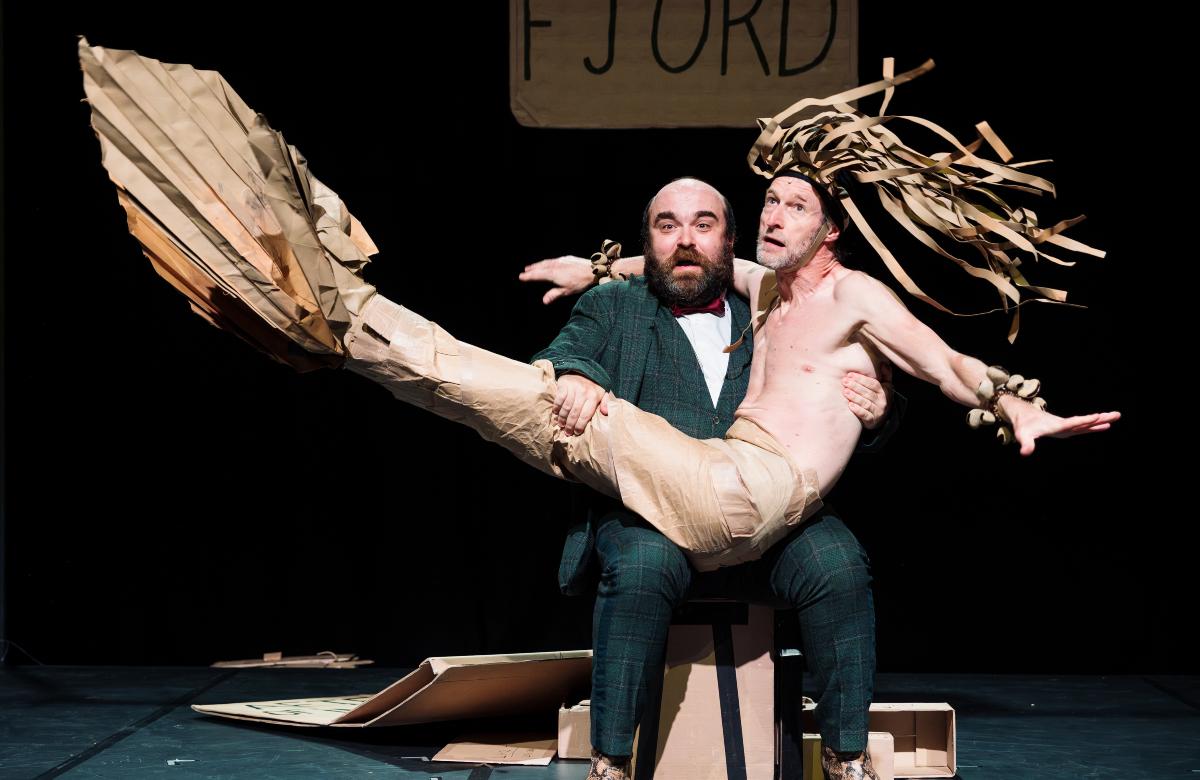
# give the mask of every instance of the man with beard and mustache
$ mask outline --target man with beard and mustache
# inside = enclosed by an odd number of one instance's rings
[[[594,495],[585,521],[568,538],[560,571],[560,585],[566,593],[582,593],[600,570],[593,626],[592,742],[594,753],[590,778],[625,778],[636,728],[646,703],[662,683],[666,639],[673,610],[691,597],[726,596],[798,610],[806,659],[813,676],[823,743],[848,759],[859,758],[866,747],[866,718],[872,694],[875,652],[873,608],[867,555],[829,505],[757,561],[700,573],[673,542],[617,502]],[[736,295],[727,295],[733,276],[735,224],[728,200],[708,184],[688,177],[667,184],[648,204],[643,217],[644,276],[598,286],[581,297],[565,327],[551,345],[534,358],[552,361],[558,380],[556,407],[560,425],[569,432],[582,432],[596,411],[605,412],[606,390],[662,417],[695,438],[723,437],[748,389],[753,333],[731,352],[724,351],[750,323],[750,306]],[[853,372],[843,378],[843,393],[852,411],[871,429],[883,420],[887,397],[878,381]],[[592,282],[591,265],[576,258],[561,258],[532,265],[520,276],[524,281],[578,279],[577,288]],[[546,302],[558,297],[558,288],[547,293]]]

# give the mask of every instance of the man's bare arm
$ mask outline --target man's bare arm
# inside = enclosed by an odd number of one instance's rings
[[[518,278],[524,282],[549,282],[552,286],[543,297],[543,303],[547,305],[561,297],[581,294],[589,288],[595,281],[590,261],[581,257],[568,255],[539,261],[526,266]],[[613,273],[622,276],[642,275],[644,271],[644,259],[640,256],[629,258],[622,258],[613,263]]]
[[[758,290],[762,280],[768,269],[754,262],[746,260],[735,258],[734,263],[734,272],[733,285],[736,292],[742,297],[749,300],[753,308],[756,302]]]
[[[544,260],[527,265],[518,278],[525,282],[549,282],[552,286],[543,297],[543,304],[549,304],[561,297],[580,294],[595,282],[590,261],[581,257],[568,255]],[[768,269],[750,261],[735,258],[733,286],[736,292],[744,298],[753,301],[751,295],[757,291],[757,286]],[[644,271],[644,258],[640,256],[618,259],[613,265],[613,272],[620,276],[642,275]]]
[[[912,375],[937,385],[949,398],[969,407],[980,406],[975,390],[986,376],[987,365],[977,359],[953,350],[931,329],[915,318],[886,286],[864,274],[855,272],[840,281],[835,292],[840,301],[852,307],[858,316],[860,332],[898,367]],[[1011,422],[1023,455],[1032,454],[1037,437],[1048,436],[1059,438],[1106,430],[1120,415],[1117,411],[1065,418],[1050,414],[1013,395],[1004,395],[999,402],[1000,410]]]
[[[835,294],[839,302],[851,306],[859,319],[859,330],[889,361],[905,372],[938,386],[949,398],[967,406],[977,406],[975,389],[986,374],[987,366],[978,360],[957,352],[950,347],[931,329],[910,313],[889,288],[866,274],[854,272],[838,282]]]

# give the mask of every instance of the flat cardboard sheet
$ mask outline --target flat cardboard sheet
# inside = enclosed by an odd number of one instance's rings
[[[564,701],[577,700],[590,689],[591,650],[501,655],[438,657],[426,659],[417,669],[377,694],[204,705],[192,705],[197,712],[223,717],[281,725],[358,727],[398,725],[543,712],[554,713]]]
[[[432,757],[433,761],[469,763],[548,766],[555,755],[558,741],[555,737],[536,736],[525,734],[499,734],[475,734],[458,738]]]
[[[213,668],[328,668],[341,669],[373,664],[372,660],[359,658],[354,654],[340,654],[329,651],[309,656],[285,656],[280,652],[265,653],[260,659],[251,659],[224,661],[219,661],[212,664]]]

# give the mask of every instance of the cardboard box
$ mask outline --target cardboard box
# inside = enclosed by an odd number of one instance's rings
[[[889,732],[868,732],[868,751],[879,780],[895,780],[894,758],[894,738]],[[822,744],[821,735],[814,733],[805,733],[803,737],[803,754],[804,780],[822,780],[821,753]]]
[[[443,657],[427,658],[417,669],[379,693],[319,698],[204,705],[193,705],[194,710],[209,715],[281,725],[354,727],[387,726],[554,711],[565,701],[579,700],[590,688],[591,654],[591,650],[522,654]]]
[[[560,759],[591,759],[590,726],[590,700],[585,700],[569,708],[565,706],[559,709],[557,751]]]
[[[869,729],[876,731],[886,731],[892,734],[894,741],[896,778],[924,778],[953,777],[956,773],[956,725],[954,709],[948,703],[873,703],[869,715]]]
[[[633,771],[634,780],[723,780],[733,775],[748,780],[773,780],[776,760],[774,704],[774,679],[772,658],[774,609],[737,603],[713,603],[695,610],[691,624],[672,624],[668,640],[665,677],[661,702],[649,701],[635,741]]]
[[[895,779],[955,777],[956,772],[956,723],[954,710],[948,703],[872,703],[869,713],[868,726],[870,732],[889,732],[893,739]],[[806,731],[815,729],[811,720],[811,706],[806,705]]]

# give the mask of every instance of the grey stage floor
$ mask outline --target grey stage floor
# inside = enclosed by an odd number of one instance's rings
[[[548,767],[496,767],[433,763],[423,760],[465,730],[463,724],[367,730],[348,734],[345,730],[264,728],[201,716],[189,704],[377,692],[403,675],[404,670],[369,668],[350,670],[218,670],[202,668],[60,667],[36,666],[0,668],[0,778],[66,777],[70,778],[187,777],[255,778],[366,777],[459,780],[583,780],[587,765],[580,761],[557,761]],[[948,701],[958,712],[958,772],[964,780],[1087,778],[1200,778],[1200,677],[1091,676],[881,675],[877,684],[877,701]]]

